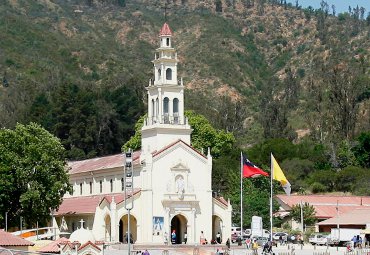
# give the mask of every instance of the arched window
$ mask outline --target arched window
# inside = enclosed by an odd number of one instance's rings
[[[170,40],[169,38],[166,38],[166,45],[169,46]]]
[[[173,101],[173,120],[175,124],[178,124],[179,122],[179,101],[176,97]]]
[[[111,178],[110,183],[110,191],[113,192],[113,181]]]
[[[92,194],[92,189],[93,191],[92,187],[92,183],[91,180],[89,184],[90,186],[90,194]]]
[[[101,179],[99,183],[100,185],[100,193],[104,192],[103,191],[103,183]]]
[[[124,191],[124,180],[125,179],[121,178],[121,191]]]
[[[163,101],[163,109],[164,119],[164,123],[169,123],[169,98],[167,97],[165,97]]]
[[[155,103],[153,98],[152,101],[152,119],[155,115]]]
[[[173,113],[176,114],[177,113],[178,115],[179,109],[179,101],[176,97],[174,100],[173,98]]]
[[[161,78],[161,69],[158,69],[158,80],[162,79]]]
[[[163,113],[168,115],[169,111],[169,98],[167,97],[165,97],[163,101]]]
[[[80,183],[80,195],[82,195],[82,191],[83,185],[84,184]]]
[[[170,68],[166,69],[166,80],[172,80],[172,70],[173,69]]]
[[[156,116],[160,115],[159,114],[159,100],[157,97],[156,102]]]

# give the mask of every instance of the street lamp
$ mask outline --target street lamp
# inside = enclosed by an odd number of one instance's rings
[[[127,149],[129,150],[125,152],[124,165],[124,173],[125,179],[124,186],[125,208],[128,212],[128,226],[127,230],[128,250],[128,255],[130,255],[131,247],[131,241],[130,220],[130,210],[133,209],[133,202],[134,198],[133,197],[133,164],[132,155],[133,153],[131,149]]]

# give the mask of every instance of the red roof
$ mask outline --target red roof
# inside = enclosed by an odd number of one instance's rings
[[[223,198],[225,197],[215,197],[215,199],[221,203],[226,206],[228,206],[228,202]]]
[[[90,241],[87,242],[79,247],[78,250],[79,251],[90,245],[99,251],[101,250],[99,247]]]
[[[369,223],[370,221],[370,207],[361,207],[346,213],[344,213],[338,217],[334,217],[318,223],[318,225],[335,225],[339,224],[344,225],[365,225]]]
[[[119,167],[123,167],[124,158],[124,154],[120,154],[90,159],[79,161],[72,161],[67,163],[70,168],[69,174],[72,174],[81,173],[99,170],[110,169]],[[139,160],[141,152],[142,151],[135,151],[133,154],[133,164],[135,165],[139,164]]]
[[[67,238],[63,237],[59,239],[53,242],[52,242],[38,250],[38,252],[49,253],[59,253],[59,246],[57,246],[61,243],[67,242],[68,240]]]
[[[172,32],[168,24],[166,23],[164,23],[160,31],[160,34],[158,35],[163,36],[172,36]]]
[[[114,195],[116,204],[124,201],[123,193],[114,193],[112,194],[104,194],[92,196],[86,196],[66,198],[63,201],[55,215],[78,214],[91,214],[95,213],[96,207],[100,204],[102,200],[107,199],[110,204]],[[134,189],[134,194],[137,194],[141,189]]]
[[[181,143],[185,145],[197,153],[201,156],[205,158],[207,158],[207,157],[191,146],[186,143],[180,139],[164,147],[158,151],[156,151],[152,152],[152,156],[154,157],[160,154],[170,148],[174,146],[179,143]]]
[[[13,235],[12,234],[0,229],[0,246],[32,246],[35,244],[31,242],[20,237]]]
[[[358,208],[363,208],[370,207],[370,196],[347,196],[325,195],[293,195],[289,196],[285,195],[276,195],[277,198],[283,203],[289,206],[290,208],[294,205],[300,204],[301,202],[306,203],[306,202],[314,207],[316,212],[316,217],[322,219],[326,219],[331,218],[337,215],[337,211],[336,207],[338,202],[339,214],[343,214]]]

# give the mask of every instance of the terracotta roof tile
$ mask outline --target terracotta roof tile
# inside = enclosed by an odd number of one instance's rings
[[[68,174],[72,174],[81,173],[99,170],[110,169],[119,167],[123,167],[124,158],[124,154],[121,153],[119,154],[109,156],[101,157],[90,159],[79,161],[72,161],[68,162],[68,165],[70,169]],[[133,160],[134,165],[135,165],[139,164],[139,160],[141,152],[142,151],[135,151],[133,154]]]
[[[216,200],[220,202],[226,206],[228,206],[228,202],[222,197],[215,197]]]
[[[336,208],[338,202],[339,208],[339,213],[346,213],[355,209],[359,208],[370,207],[370,196],[346,196],[324,195],[293,195],[289,196],[285,195],[276,195],[277,198],[290,207],[294,205],[300,204],[301,200],[303,203],[307,202],[315,208],[316,213],[316,217],[320,219],[326,219],[334,217],[337,213]]]
[[[53,213],[56,215],[77,214],[91,214],[95,213],[96,207],[100,204],[102,200],[107,199],[110,204],[114,195],[116,204],[124,201],[124,197],[122,193],[114,193],[112,194],[104,194],[92,196],[86,196],[66,198],[64,199],[57,212]],[[134,189],[134,194],[137,194],[141,189]]]
[[[335,225],[339,224],[344,225],[365,225],[369,223],[370,221],[370,207],[366,208],[362,207],[363,208],[358,208],[350,211],[341,215],[338,216],[340,217],[333,217],[327,220],[318,223],[318,225]]]
[[[79,251],[90,245],[94,247],[95,248],[100,251],[101,249],[96,245],[90,241],[87,242],[79,247],[78,250]]]
[[[68,239],[64,237],[62,237],[55,241],[50,243],[47,245],[38,250],[38,252],[49,253],[59,253],[59,244],[64,243],[68,241]]]
[[[168,24],[166,23],[164,23],[160,31],[160,36],[172,36],[172,32]]]
[[[31,242],[20,237],[13,235],[10,233],[3,231],[5,230],[0,230],[0,246],[6,247],[7,246],[32,246],[35,244]]]

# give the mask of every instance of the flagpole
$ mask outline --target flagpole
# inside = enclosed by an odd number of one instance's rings
[[[242,239],[243,235],[243,186],[242,182],[243,178],[243,157],[242,152],[241,150],[240,167],[240,200],[241,198],[240,205],[240,215],[241,223],[240,221],[241,227],[241,232],[240,234]]]
[[[273,233],[272,230],[273,226],[272,211],[272,205],[273,189],[273,165],[272,158],[272,154],[271,152],[270,158],[271,174],[270,172],[271,178],[270,184],[271,182],[270,189],[270,240],[272,243],[272,237]]]

